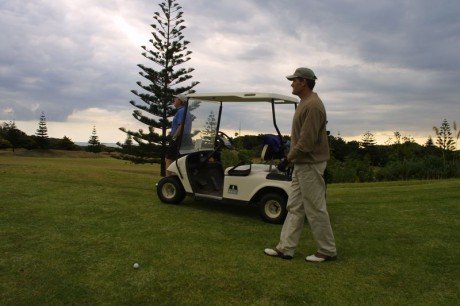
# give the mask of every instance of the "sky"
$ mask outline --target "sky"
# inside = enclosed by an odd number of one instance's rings
[[[371,1],[365,0],[218,0],[180,0],[187,28],[183,32],[185,39],[190,41],[191,60],[184,64],[184,68],[194,68],[192,81],[201,82],[194,89],[198,92],[268,92],[291,95],[290,82],[284,77],[293,73],[296,67],[308,67],[314,70],[318,78],[315,89],[325,104],[328,115],[328,130],[349,140],[360,139],[366,131],[372,132],[383,145],[396,131],[423,144],[433,132],[432,127],[441,125],[443,119],[460,122],[460,0]],[[131,100],[138,102],[130,90],[139,89],[135,82],[142,81],[137,64],[143,64],[155,69],[160,69],[142,56],[142,45],[149,46],[154,12],[159,11],[159,0],[78,0],[1,0],[0,8],[0,122],[14,120],[19,128],[29,134],[35,134],[41,113],[46,115],[49,136],[59,138],[66,136],[77,142],[87,142],[95,125],[100,141],[106,143],[123,142],[126,136],[118,127],[134,130],[147,128],[132,118]],[[238,106],[224,111],[222,126],[227,132],[240,130],[245,133],[271,132],[271,113],[261,112],[259,108]],[[284,110],[278,114],[283,131],[289,131],[292,114]]]

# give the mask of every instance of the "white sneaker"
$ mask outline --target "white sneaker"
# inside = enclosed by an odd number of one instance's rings
[[[286,255],[276,249],[266,248],[264,251],[265,254],[269,256],[278,257],[282,258],[283,259],[292,259],[293,257],[294,256]]]
[[[275,250],[270,248],[266,248],[264,251],[265,254],[271,256],[278,256],[278,254]]]
[[[306,257],[305,260],[311,262],[319,262],[336,260],[336,256],[330,256],[324,255],[318,252],[314,254]]]

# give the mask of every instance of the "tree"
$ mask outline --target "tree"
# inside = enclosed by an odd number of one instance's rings
[[[453,127],[455,139],[455,149],[457,148],[458,140],[460,137],[460,130],[457,131],[457,125],[455,121],[453,123]]]
[[[4,139],[2,135],[0,133],[0,149],[4,149],[11,148],[12,146],[10,142],[8,140]]]
[[[125,146],[130,147],[134,144],[133,143],[132,136],[131,135],[127,135],[127,137],[124,143]]]
[[[47,130],[46,119],[45,114],[42,112],[40,117],[39,126],[36,132],[36,142],[39,148],[43,149],[47,149],[49,145]]]
[[[95,126],[93,126],[92,134],[88,142],[87,151],[95,153],[101,152],[102,147],[98,138]]]
[[[434,143],[432,138],[431,135],[430,135],[427,140],[425,144],[425,147],[429,148],[434,147]]]
[[[139,162],[153,163],[158,161],[157,157],[161,155],[161,175],[165,176],[165,154],[168,138],[167,131],[171,125],[170,119],[176,112],[171,103],[174,95],[191,91],[199,82],[192,82],[187,85],[182,84],[192,78],[190,74],[195,69],[179,67],[190,60],[191,51],[186,51],[189,41],[185,41],[181,31],[185,30],[182,8],[175,0],[166,0],[159,4],[160,12],[155,12],[153,18],[155,23],[151,24],[153,39],[148,40],[152,45],[151,50],[145,46],[140,47],[145,51],[141,54],[153,63],[156,68],[151,68],[141,64],[137,65],[141,70],[139,74],[145,79],[147,83],[137,82],[142,91],[132,90],[131,92],[141,100],[142,105],[130,100],[130,104],[137,108],[132,114],[135,119],[148,126],[148,130],[129,131],[124,128],[119,129],[131,136],[138,145],[135,156],[123,153],[121,158]]]
[[[400,144],[401,142],[401,133],[399,131],[395,131],[394,134],[395,138],[395,142],[393,143],[397,144]]]
[[[331,155],[336,159],[343,162],[345,158],[348,153],[345,140],[339,135],[336,137],[332,135],[329,135],[328,138],[330,147]]]
[[[439,127],[434,126],[433,129],[437,137],[436,144],[444,151],[454,151],[455,149],[455,142],[453,138],[450,126],[447,120],[445,119],[444,119],[441,125],[441,127],[437,128]]]
[[[216,120],[214,112],[211,110],[209,115],[205,124],[206,124],[205,128],[202,132],[203,136],[203,140],[204,144],[208,145],[212,143],[213,143],[214,140],[217,127],[217,120]]]
[[[127,135],[127,136],[124,142],[124,143],[117,142],[117,145],[122,149],[120,150],[124,153],[122,155],[118,155],[112,156],[118,159],[128,159],[125,157],[129,156],[131,161],[135,163],[142,163],[143,159],[141,157],[139,161],[135,159],[138,155],[137,152],[138,146],[135,146],[134,144],[132,135],[128,134]]]
[[[406,135],[402,137],[403,143],[415,143],[415,141],[413,137],[409,135],[407,137]]]
[[[14,153],[16,148],[25,148],[30,149],[35,147],[35,141],[30,137],[22,131],[17,128],[14,121],[10,121],[9,123],[5,122],[0,126],[0,134],[5,140],[9,142]]]
[[[375,138],[373,134],[369,131],[365,132],[362,139],[361,145],[363,148],[367,148],[375,145]]]
[[[62,150],[67,150],[71,151],[73,150],[77,150],[77,146],[75,144],[69,137],[65,136],[57,142],[57,147]]]

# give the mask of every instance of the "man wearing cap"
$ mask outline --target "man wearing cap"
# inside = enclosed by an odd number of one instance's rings
[[[337,254],[334,237],[326,205],[326,188],[323,176],[330,155],[326,127],[327,120],[325,108],[317,93],[313,92],[317,77],[311,69],[302,67],[295,70],[294,74],[286,77],[291,81],[292,94],[297,95],[301,100],[296,110],[293,118],[291,136],[291,146],[287,158],[294,166],[292,178],[292,191],[289,197],[287,205],[288,213],[281,232],[279,244],[274,249],[268,248],[264,250],[265,254],[286,259],[292,259],[299,242],[306,215],[317,247],[317,252],[304,259],[310,262],[319,262],[336,259]]]
[[[182,123],[184,122],[186,96],[181,94],[177,94],[179,95],[174,96],[173,105],[177,110],[177,111],[173,118],[170,133],[172,140],[169,145],[166,151],[165,158],[165,164],[166,170],[170,166],[172,162],[176,160],[179,156],[178,140],[182,133],[184,128]],[[172,174],[170,171],[166,171],[166,175],[169,176]]]

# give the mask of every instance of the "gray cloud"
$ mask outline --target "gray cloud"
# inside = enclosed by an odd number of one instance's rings
[[[202,91],[266,91],[290,95],[290,87],[284,76],[298,66],[307,65],[314,69],[319,77],[317,88],[329,111],[330,130],[354,135],[370,130],[405,130],[428,132],[445,117],[451,121],[459,119],[460,75],[460,23],[458,16],[460,5],[459,1],[417,1],[401,0],[374,2],[359,0],[351,1],[275,0],[223,1],[196,0],[180,2],[184,9],[187,28],[183,34],[191,41],[192,59],[187,65],[195,68],[194,79],[202,83],[195,89]],[[135,82],[140,80],[137,64],[143,62],[140,46],[148,41],[153,12],[159,7],[150,1],[138,0],[129,2],[118,0],[101,3],[87,0],[77,4],[70,1],[58,1],[22,2],[7,0],[0,5],[0,111],[12,109],[16,120],[36,120],[43,110],[51,120],[63,121],[74,111],[93,107],[124,110],[131,108],[127,102],[135,97],[129,91],[136,88]],[[241,120],[254,127],[271,126],[254,108],[253,113],[240,112]]]
[[[97,9],[85,16],[84,12],[73,17],[71,12],[66,12],[67,7],[44,2],[27,3],[23,6],[14,5],[14,1],[7,1],[6,6],[0,10],[1,28],[9,30],[0,33],[0,87],[2,91],[0,97],[1,105],[12,105],[15,111],[16,119],[25,120],[36,119],[40,111],[45,111],[48,118],[59,121],[63,120],[74,110],[97,106],[123,105],[128,99],[129,93],[126,89],[126,84],[133,79],[136,68],[133,63],[127,62],[122,53],[115,49],[109,50],[116,37],[104,36],[103,26],[97,23]],[[34,107],[38,102],[39,108]],[[31,105],[22,107],[17,105]]]

